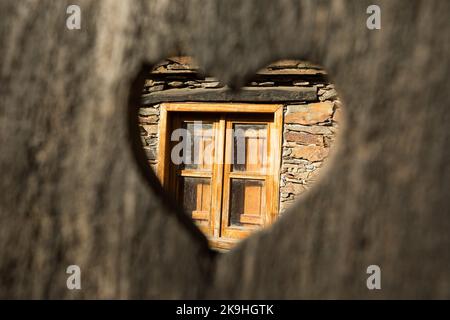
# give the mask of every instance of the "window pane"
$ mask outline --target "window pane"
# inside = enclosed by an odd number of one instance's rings
[[[263,124],[235,124],[233,127],[233,152],[232,156],[233,162],[233,171],[265,172],[267,164],[267,125]]]
[[[258,225],[262,224],[266,209],[265,192],[265,182],[260,180],[240,179],[231,179],[230,202],[230,225],[241,225],[249,224]]]
[[[184,124],[184,129],[186,129],[184,153],[183,158],[183,168],[186,169],[193,170],[210,171],[212,167],[213,154],[214,150],[213,135],[213,127],[212,123],[207,123],[200,121],[190,122]]]
[[[211,200],[211,187],[209,178],[205,178],[183,177],[182,180],[183,202],[183,206],[186,212],[191,215],[193,219],[202,220],[209,220],[209,215]]]

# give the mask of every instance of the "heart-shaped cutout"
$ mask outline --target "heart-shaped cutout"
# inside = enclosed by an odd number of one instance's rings
[[[203,74],[190,57],[181,56],[167,59],[153,67],[152,71],[146,74],[139,110],[139,124],[143,149],[148,163],[154,171],[169,198],[183,209],[207,238],[212,249],[229,250],[238,242],[254,232],[270,225],[289,207],[304,194],[316,180],[323,167],[335,139],[341,118],[342,107],[334,87],[329,81],[326,72],[319,66],[299,60],[282,60],[261,69],[246,86],[237,91],[232,91],[216,79]]]

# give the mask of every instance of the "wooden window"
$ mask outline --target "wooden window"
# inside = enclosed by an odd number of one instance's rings
[[[245,237],[258,228],[271,224],[278,214],[280,162],[281,158],[282,105],[219,103],[166,103],[161,105],[158,175],[165,189],[175,196],[178,201],[208,238],[213,248],[230,249],[236,241]],[[180,160],[174,161],[174,155]]]

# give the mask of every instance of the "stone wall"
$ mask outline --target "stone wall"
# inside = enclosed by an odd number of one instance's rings
[[[306,62],[293,60],[284,60],[272,64],[265,68],[260,70],[249,83],[247,87],[295,87],[316,88],[315,99],[300,100],[284,104],[283,140],[282,161],[280,184],[280,214],[284,211],[310,187],[316,180],[333,144],[338,127],[341,109],[341,105],[334,87],[329,81],[325,72],[318,66]],[[204,75],[189,57],[174,57],[166,60],[156,66],[145,82],[145,86],[143,90],[143,100],[155,93],[167,90],[203,89],[208,90],[226,87],[214,78]],[[150,165],[155,171],[158,164],[158,142],[159,104],[143,104],[140,109],[139,114],[142,142]]]
[[[282,212],[303,194],[316,180],[329,154],[330,148],[333,144],[338,127],[339,117],[341,111],[340,104],[335,90],[333,84],[317,84],[318,88],[318,96],[319,102],[309,103],[288,104],[284,107],[283,144],[280,192],[280,212]]]

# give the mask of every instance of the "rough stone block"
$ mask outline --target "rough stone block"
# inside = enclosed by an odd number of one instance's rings
[[[323,145],[323,137],[322,135],[318,135],[302,132],[294,132],[290,131],[285,134],[285,140],[289,141],[290,142],[294,142],[305,145],[312,145],[310,144],[317,145]]]
[[[301,159],[305,159],[313,162],[320,161],[324,160],[328,155],[329,151],[329,149],[323,147],[311,145],[307,146],[300,145],[300,146],[293,148],[292,155],[293,157]]]
[[[286,123],[306,125],[310,125],[324,122],[330,119],[333,113],[333,102],[323,102],[315,103],[304,105],[288,105],[287,112],[285,118]]]

